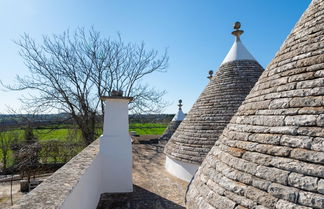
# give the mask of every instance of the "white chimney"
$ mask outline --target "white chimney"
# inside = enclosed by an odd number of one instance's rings
[[[131,192],[133,191],[132,174],[132,148],[131,139],[129,133],[128,108],[128,103],[133,99],[129,97],[122,97],[122,92],[116,95],[116,91],[114,96],[102,97],[100,98],[105,101],[105,109],[103,130],[103,134],[100,139],[100,152],[102,163],[102,183],[103,193],[116,193]]]

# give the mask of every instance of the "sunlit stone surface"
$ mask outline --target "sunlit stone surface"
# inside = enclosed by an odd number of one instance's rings
[[[189,181],[194,174],[201,163],[216,141],[223,130],[237,110],[240,105],[256,82],[263,71],[263,69],[259,64],[246,49],[240,40],[239,35],[244,32],[238,29],[232,32],[234,34],[238,33],[236,39],[232,48],[226,57],[223,63],[219,68],[215,75],[211,78],[209,83],[177,129],[168,142],[165,148],[165,152],[169,159],[167,159],[166,168],[172,175],[184,180]]]
[[[289,209],[324,208],[324,193],[323,189],[324,173],[324,55],[324,0],[314,0],[294,28],[275,57],[238,110],[206,158],[197,172],[186,196],[188,209],[211,208],[233,209],[244,208],[268,208]]]

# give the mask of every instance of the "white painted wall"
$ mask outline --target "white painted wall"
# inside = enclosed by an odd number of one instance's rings
[[[102,159],[102,192],[107,193],[114,193],[131,192],[133,191],[132,174],[132,150],[131,139],[129,134],[128,115],[128,105],[129,99],[125,98],[107,98],[105,104],[104,131],[103,135],[100,139],[100,152]]]
[[[166,156],[166,158],[165,167],[168,172],[174,176],[188,182],[190,182],[190,181],[199,167],[199,165],[182,162],[178,160],[170,158],[171,157]]]
[[[63,204],[60,208],[63,209],[96,209],[99,201],[102,190],[101,181],[101,174],[102,176],[101,167],[101,157],[99,152],[94,159],[91,164],[79,180],[78,184],[73,189],[70,194],[65,200]]]

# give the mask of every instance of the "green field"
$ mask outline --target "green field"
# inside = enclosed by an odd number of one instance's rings
[[[34,134],[40,141],[57,139],[56,140],[64,141],[69,140],[69,141],[73,140],[69,136],[74,134],[75,130],[64,127],[61,128],[58,128],[54,129],[46,128],[34,129]],[[129,131],[135,131],[139,135],[162,135],[167,126],[167,124],[154,123],[131,123],[129,126]],[[22,129],[15,129],[17,130],[12,130],[9,132],[14,132],[20,137],[18,138],[23,138],[24,132]],[[77,138],[79,139],[73,139],[77,141],[81,140],[81,135],[80,131],[77,131]],[[97,135],[101,135],[102,134],[102,130],[101,129],[97,129]]]
[[[67,141],[72,143],[75,142],[75,143],[82,142],[81,134],[79,130],[73,129],[68,126],[61,126],[55,127],[55,129],[47,127],[38,128],[33,130],[33,133],[37,138],[40,142],[50,141],[50,140],[66,142]],[[152,123],[131,123],[129,126],[129,131],[135,131],[139,135],[162,135],[164,131],[168,124]],[[14,135],[19,141],[23,140],[24,136],[24,130],[20,129],[14,129],[16,130],[6,131],[4,137],[11,137]],[[9,156],[8,163],[10,166],[13,162],[11,150],[9,150]],[[99,136],[103,133],[101,128],[97,130],[97,135]],[[0,148],[0,159],[2,163],[2,151]]]
[[[167,124],[151,123],[131,123],[129,127],[129,131],[137,131],[135,132],[139,135],[162,135],[167,126]]]

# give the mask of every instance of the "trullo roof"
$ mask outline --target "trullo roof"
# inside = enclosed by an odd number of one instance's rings
[[[176,130],[185,117],[185,115],[182,110],[182,100],[180,99],[178,104],[179,108],[178,111],[170,122],[168,126],[161,137],[160,136],[160,140],[169,140],[170,138]]]
[[[227,124],[258,79],[263,70],[259,64],[245,48],[238,37],[244,32],[237,28],[233,33],[236,37],[235,43],[230,52],[228,60],[221,65],[215,76],[213,76],[207,86],[194,104],[192,108],[188,113],[186,117],[179,126],[165,147],[165,152],[168,157],[188,163],[199,165],[212,147]],[[246,53],[244,56],[240,54],[242,52]],[[237,54],[231,57],[231,53]]]
[[[324,208],[324,0],[313,0],[309,7],[294,28],[273,60],[264,72],[218,140],[198,170],[190,186],[186,197],[188,209],[209,208],[235,209],[242,208],[258,208],[297,209]]]

